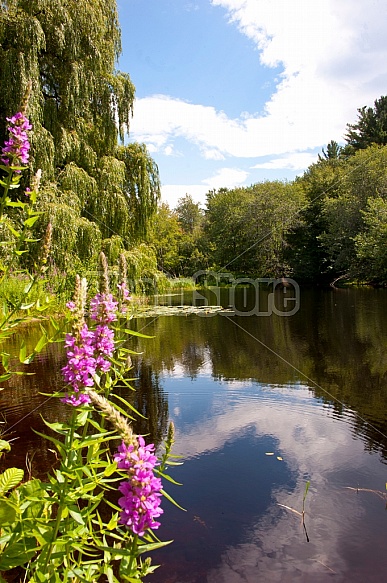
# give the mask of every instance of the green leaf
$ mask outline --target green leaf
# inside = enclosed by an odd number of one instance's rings
[[[60,327],[56,321],[53,317],[50,317],[50,323],[52,327],[53,327],[55,331],[59,332],[60,331]]]
[[[109,477],[115,473],[117,469],[117,463],[115,462],[106,466],[105,470],[104,471],[104,476]]]
[[[11,446],[10,446],[9,442],[8,442],[4,440],[0,439],[0,451],[9,451],[11,450]]]
[[[15,521],[16,515],[16,509],[13,504],[11,504],[8,500],[4,499],[0,499],[0,522],[1,526],[5,525],[6,524],[11,524]]]
[[[174,541],[172,540],[168,541],[161,541],[153,543],[143,544],[142,544],[138,546],[138,552],[141,553],[149,552],[168,545],[172,543]]]
[[[1,352],[2,361],[3,368],[7,370],[9,365],[10,355],[10,354],[3,352],[2,354]]]
[[[118,513],[115,513],[112,517],[109,522],[106,526],[107,530],[113,530],[117,527],[118,521]]]
[[[36,519],[40,518],[47,507],[48,495],[46,491],[42,486],[42,482],[38,479],[33,479],[19,487],[17,491],[20,495],[20,499],[22,500],[21,507],[23,514],[23,520],[30,518]]]
[[[28,304],[22,304],[20,307],[21,310],[27,310],[34,306],[35,302],[32,302]]]
[[[24,288],[23,292],[24,294],[28,294],[30,291],[32,287],[33,283],[31,280]]]
[[[305,501],[310,485],[310,481],[307,481],[306,483],[305,490],[303,498],[303,501]]]
[[[69,429],[68,425],[64,423],[56,422],[51,423],[46,420],[42,418],[46,426],[48,427],[57,433],[61,434],[62,435],[66,433]]]
[[[178,504],[166,491],[162,489],[161,492],[170,502],[180,509],[184,511],[186,511],[186,509],[185,509]]]
[[[156,337],[154,336],[145,335],[139,332],[137,332],[133,330],[128,329],[124,329],[123,332],[127,334],[142,338],[151,339]]]
[[[76,510],[69,508],[69,512],[72,517],[78,524],[85,525],[85,523],[82,516],[78,510]]]
[[[35,539],[28,539],[24,538],[22,542],[13,543],[4,550],[0,556],[0,570],[8,570],[25,564],[32,558],[37,550]]]
[[[26,344],[23,338],[19,351],[19,361],[23,364],[26,358]]]
[[[38,216],[32,216],[25,221],[24,224],[25,226],[32,227],[39,218],[39,214]]]
[[[89,411],[87,409],[85,410],[81,410],[77,416],[76,421],[78,426],[84,426],[87,420],[89,415]]]
[[[19,201],[7,201],[7,205],[8,207],[17,208],[25,208],[26,204]]]
[[[48,340],[46,332],[44,332],[35,347],[34,350],[35,353],[39,353],[48,343]]]
[[[9,468],[3,472],[0,476],[0,495],[4,494],[19,484],[23,478],[24,474],[24,470],[17,468]]]
[[[59,452],[63,452],[64,450],[64,444],[51,436],[46,435],[41,433],[34,429],[32,430],[38,435],[49,441],[50,441],[55,444]]]
[[[163,478],[176,485],[177,485],[181,486],[182,484],[176,481],[170,476],[169,475],[162,472],[156,468],[155,469],[155,473]]]

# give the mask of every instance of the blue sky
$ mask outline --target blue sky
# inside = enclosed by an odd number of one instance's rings
[[[326,0],[318,2],[310,0],[118,0],[123,49],[118,68],[129,73],[136,87],[135,111],[130,130],[132,139],[145,143],[159,167],[163,199],[173,207],[179,198],[188,193],[204,206],[206,192],[213,188],[247,185],[264,180],[293,179],[307,168],[332,138],[342,143],[347,123],[356,121],[358,107],[373,104],[374,100],[387,93],[387,36],[384,29],[387,19],[387,0]]]

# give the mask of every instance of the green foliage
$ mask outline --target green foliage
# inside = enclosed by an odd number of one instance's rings
[[[129,423],[136,411],[132,405],[121,397],[115,407],[109,400],[110,393],[117,383],[131,388],[125,377],[131,352],[125,345],[128,334],[145,339],[145,335],[126,328],[123,306],[127,292],[125,276],[120,282],[121,299],[117,306],[119,313],[113,315],[112,321],[118,320],[116,330],[111,330],[111,349],[100,352],[111,360],[99,369],[96,364],[92,378],[93,390],[87,382],[87,402],[96,405],[75,409],[69,422],[45,423],[52,433],[42,436],[56,448],[60,462],[45,482],[31,477],[23,484],[24,470],[11,467],[0,473],[0,581],[7,571],[20,567],[23,573],[23,580],[32,583],[74,580],[81,581],[139,581],[154,570],[149,559],[142,561],[140,556],[169,543],[159,541],[149,526],[140,538],[132,529],[119,526],[120,507],[106,498],[107,491],[112,490],[126,473],[117,471],[117,464],[113,461],[109,446],[111,441],[120,439],[133,447],[137,442]],[[39,263],[34,263],[35,276],[22,271],[23,292],[14,299],[8,285],[13,261],[28,252],[29,244],[37,241],[30,236],[30,231],[44,214],[35,210],[40,174],[36,176],[26,203],[11,195],[20,188],[22,166],[16,167],[12,165],[17,156],[12,154],[8,164],[0,166],[4,176],[0,181],[0,225],[11,232],[10,259],[0,270],[0,288],[4,298],[0,324],[0,342],[32,320],[29,311],[32,307],[38,315],[42,310],[39,300],[31,301],[32,291],[46,271],[53,229],[50,222],[40,248]],[[50,342],[60,341],[69,322],[67,318],[61,325],[52,320],[53,336],[41,326],[42,334],[29,355],[26,341],[22,340],[19,352],[19,363],[26,365]],[[74,342],[80,343],[80,329],[85,327],[86,284],[77,277],[72,316]],[[71,249],[66,248],[63,240],[64,264],[67,254],[76,246],[89,248],[98,228],[81,216],[78,232],[73,235]],[[51,204],[52,217],[58,240],[70,222],[75,207]],[[137,269],[152,270],[156,260],[143,247],[139,252]],[[15,374],[10,368],[10,355],[4,351],[0,352],[3,372],[0,380],[8,380]],[[104,307],[109,302],[114,306],[108,291],[107,261],[102,254],[101,264],[104,269]],[[168,462],[173,441],[173,432],[167,438],[161,468]],[[83,182],[85,173],[69,166],[67,172]],[[10,443],[0,440],[0,453],[10,450]],[[114,430],[108,430],[104,424],[108,419]],[[88,256],[83,248],[83,259],[90,259],[93,252]],[[62,175],[62,184],[66,185],[66,175]],[[8,219],[7,210],[12,216],[12,222]],[[49,196],[57,193],[53,188]]]
[[[352,154],[358,150],[367,148],[373,144],[383,145],[387,145],[387,96],[382,96],[374,102],[374,108],[364,106],[358,110],[358,121],[354,124],[348,124],[345,138],[348,145],[345,149],[346,153]]]
[[[189,234],[187,233],[193,234],[201,229],[204,221],[204,213],[198,203],[194,203],[192,196],[188,194],[179,199],[176,209],[177,218],[184,233]]]
[[[276,181],[271,182],[267,181],[247,188],[226,189],[210,192],[207,197],[205,232],[207,238],[213,246],[212,257],[216,265],[221,269],[231,270],[235,272],[263,276],[283,276],[287,270],[285,255],[285,234],[299,223],[299,213],[304,203],[304,194],[298,183],[293,184]]]
[[[28,275],[21,273],[17,274],[9,274],[9,276],[1,282],[0,289],[0,305],[5,306],[9,310],[20,305],[20,300],[25,298],[25,290],[31,284],[31,279]],[[28,294],[28,302],[38,303],[43,306],[53,300],[52,295],[47,290],[47,280],[43,278],[42,279],[38,279]]]
[[[319,161],[328,160],[336,160],[342,157],[342,151],[343,149],[336,141],[332,140],[327,144],[327,149],[322,149],[322,154],[318,156]]]
[[[116,465],[111,458],[108,444],[118,436],[105,428],[104,420],[97,421],[91,410],[74,411],[70,421],[63,423],[47,423],[52,433],[46,437],[58,451],[62,462],[45,483],[33,478],[18,486],[23,476],[22,470],[11,468],[0,475],[0,515],[3,519],[0,528],[0,571],[5,572],[17,566],[23,567],[27,581],[62,581],[76,578],[87,581],[105,580],[106,575],[112,581],[118,581],[114,573],[119,571],[121,580],[140,580],[154,569],[149,560],[142,562],[139,555],[169,544],[160,541],[150,531],[140,540],[118,524],[118,508],[114,503],[106,501],[106,494],[117,487],[123,475],[117,475]],[[169,436],[164,446],[162,472],[166,463],[170,464],[169,459],[174,457],[170,452],[174,437]]]
[[[345,275],[352,278],[365,277],[364,264],[364,257],[360,257],[360,247],[364,248],[364,238],[369,230],[365,222],[364,212],[370,200],[380,197],[384,200],[387,196],[387,148],[374,145],[364,150],[359,150],[349,158],[319,160],[317,164],[312,165],[298,181],[305,192],[308,202],[301,214],[303,223],[290,234],[288,241],[290,245],[289,260],[294,269],[294,275],[303,281],[316,282],[332,282],[335,278]],[[359,260],[363,266],[359,272]]]
[[[154,249],[145,243],[143,243],[124,253],[127,262],[128,272],[128,279],[131,290],[136,293],[142,293],[151,294],[160,293],[168,288],[167,277],[157,269],[157,261]]]
[[[358,278],[364,281],[374,283],[387,282],[387,200],[380,197],[373,199],[369,198],[366,209],[362,212],[364,223],[364,230],[355,237],[355,241],[356,253],[358,261]]]
[[[324,159],[311,165],[301,178],[295,181],[304,193],[305,203],[299,213],[300,222],[293,227],[287,237],[288,244],[287,255],[288,260],[293,269],[294,277],[307,282],[325,281],[331,277],[331,265],[328,258],[328,252],[321,238],[328,228],[328,219],[325,211],[326,201],[332,199],[336,199],[339,194],[341,185],[341,179],[344,173],[343,161]]]
[[[158,208],[147,237],[148,241],[155,251],[157,262],[157,268],[161,271],[170,275],[176,276],[180,272],[182,259],[179,252],[181,242],[183,235],[176,213],[170,210],[169,206],[163,202]]]
[[[50,219],[54,227],[52,260],[60,270],[70,269],[74,261],[91,261],[100,253],[102,241],[116,235],[122,238],[122,244],[127,249],[146,234],[160,195],[158,169],[143,145],[133,144],[118,147],[118,137],[122,140],[129,127],[134,98],[134,87],[128,75],[115,70],[115,65],[121,49],[116,0],[8,0],[2,4],[0,16],[0,81],[2,88],[0,99],[0,143],[6,136],[5,118],[18,109],[28,82],[33,81],[28,113],[34,129],[31,141],[31,172],[43,169],[42,195],[38,209],[43,212],[40,228]]]

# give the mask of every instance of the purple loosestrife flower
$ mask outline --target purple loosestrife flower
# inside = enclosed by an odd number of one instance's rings
[[[93,344],[94,350],[97,355],[96,359],[97,367],[101,369],[103,372],[107,372],[111,368],[111,363],[103,356],[111,357],[113,356],[114,348],[114,331],[109,329],[108,325],[99,325],[94,332],[93,340]]]
[[[66,384],[72,388],[74,392],[72,396],[67,395],[62,399],[65,403],[77,406],[91,401],[89,395],[81,393],[83,389],[94,386],[94,377],[97,372],[107,373],[112,365],[108,359],[113,356],[114,348],[114,331],[109,328],[108,324],[116,319],[117,302],[115,302],[111,294],[97,294],[91,301],[90,305],[91,313],[91,318],[97,322],[96,330],[90,330],[85,322],[76,334],[67,334],[65,344],[67,351],[67,364],[61,369]],[[67,302],[68,309],[75,314],[77,310],[76,302]]]
[[[28,165],[29,157],[30,144],[28,138],[27,131],[31,130],[32,126],[23,113],[19,112],[10,118],[6,118],[10,125],[8,126],[9,140],[5,142],[1,152],[0,162],[7,166],[19,166]]]
[[[82,393],[82,388],[94,386],[93,376],[96,371],[96,361],[94,357],[94,349],[92,344],[93,338],[93,333],[88,329],[87,324],[84,324],[80,332],[79,339],[71,334],[66,334],[65,346],[67,349],[67,363],[62,369],[63,377],[67,385],[71,386],[74,392],[72,396],[66,395],[61,401],[76,406],[90,402],[88,395]]]
[[[118,284],[117,283],[119,302],[119,309],[122,314],[125,314],[127,311],[127,306],[124,304],[128,304],[132,299],[132,298],[125,282],[124,281]]]
[[[99,293],[91,300],[90,305],[90,317],[95,321],[100,324],[107,324],[118,319],[116,314],[118,305],[113,298],[112,294],[108,293]]]
[[[120,516],[120,522],[128,527],[134,533],[140,536],[144,536],[146,529],[157,529],[161,524],[154,520],[164,512],[160,507],[162,483],[160,478],[155,477],[154,469],[158,462],[157,458],[154,454],[154,444],[145,445],[143,437],[138,436],[138,446],[128,445],[122,442],[114,458],[117,463],[118,468],[126,470],[129,475],[129,479],[120,483],[119,491],[124,495],[117,501],[122,509]]]

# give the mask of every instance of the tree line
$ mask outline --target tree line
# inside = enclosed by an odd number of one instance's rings
[[[291,182],[269,181],[232,189],[223,188],[208,192],[204,211],[189,195],[183,196],[175,210],[160,202],[160,180],[157,166],[144,145],[127,140],[136,89],[128,74],[115,69],[121,50],[121,39],[116,0],[3,0],[0,13],[0,143],[7,138],[7,118],[17,111],[27,86],[31,82],[28,116],[32,124],[30,176],[25,179],[25,188],[37,169],[42,168],[42,179],[38,209],[41,213],[34,235],[40,240],[49,221],[53,226],[52,270],[62,273],[86,271],[95,267],[99,251],[104,251],[111,266],[116,265],[120,252],[126,255],[130,277],[135,280],[153,277],[164,282],[166,276],[189,276],[201,269],[213,269],[265,277],[291,276],[310,283],[329,283],[340,278],[378,284],[387,282],[387,197],[386,192],[387,96],[376,100],[373,107],[359,108],[357,123],[347,125],[344,147],[332,140],[305,173]],[[12,225],[18,219],[10,212],[7,223],[1,225],[0,262],[6,262],[13,242]],[[32,265],[41,245],[38,241],[29,261]],[[26,267],[27,258],[20,257],[20,265]]]
[[[180,199],[176,209],[172,211],[165,204],[158,208],[155,222],[147,237],[156,250],[159,267],[175,275],[190,275],[199,269],[227,270],[239,274],[267,277],[293,277],[302,282],[314,284],[327,284],[341,279],[373,284],[385,284],[387,280],[387,97],[380,97],[372,107],[358,109],[358,123],[348,124],[344,147],[332,140],[303,175],[290,182],[266,181],[249,186],[208,192],[204,211],[188,194]]]

